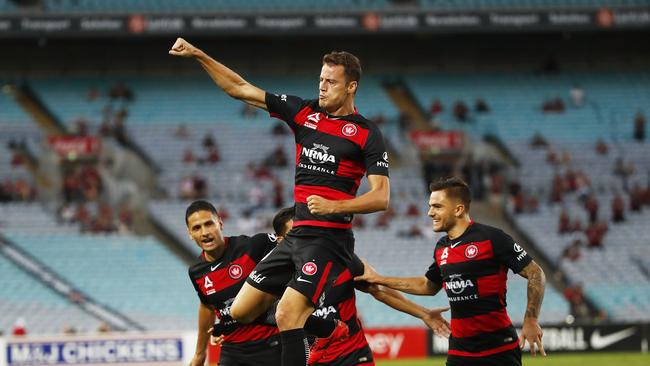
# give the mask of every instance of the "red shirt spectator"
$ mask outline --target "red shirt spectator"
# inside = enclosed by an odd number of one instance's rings
[[[597,200],[594,196],[590,196],[585,203],[585,208],[589,216],[589,223],[593,223],[597,221],[598,217],[599,204]]]
[[[404,214],[408,217],[416,217],[420,215],[420,213],[416,205],[412,203],[408,206],[406,213]]]
[[[570,218],[568,213],[567,211],[563,209],[560,214],[558,226],[558,232],[559,234],[563,234],[571,232]]]
[[[439,99],[436,98],[432,103],[430,107],[430,113],[433,115],[435,115],[442,112],[444,108],[442,104]]]
[[[612,218],[613,222],[617,223],[625,221],[624,212],[624,208],[625,204],[623,198],[619,195],[618,195],[613,198],[611,205],[612,211]]]

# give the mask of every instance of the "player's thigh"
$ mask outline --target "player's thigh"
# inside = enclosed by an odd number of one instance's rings
[[[236,296],[230,310],[230,315],[239,322],[248,323],[256,319],[270,308],[277,299],[276,295],[265,292],[254,287],[247,283],[244,284]]]

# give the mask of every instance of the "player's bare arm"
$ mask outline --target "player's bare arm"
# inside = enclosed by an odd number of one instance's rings
[[[451,332],[450,324],[441,314],[449,309],[449,307],[445,307],[430,309],[424,307],[410,300],[397,291],[388,287],[376,284],[367,284],[367,286],[356,286],[357,289],[369,293],[376,299],[391,307],[396,310],[400,311],[422,320],[434,333],[442,337],[448,338]],[[364,282],[358,282],[358,284],[364,284]]]
[[[545,282],[545,274],[541,268],[535,261],[531,261],[519,274],[523,277],[528,279],[528,288],[527,293],[528,301],[520,338],[520,346],[523,347],[527,341],[530,346],[531,354],[536,355],[536,348],[540,350],[541,355],[546,356],[542,341],[543,332],[538,323],[538,318],[544,296]]]
[[[200,49],[194,46],[182,38],[178,38],[169,51],[170,55],[192,58],[195,58],[201,65],[213,80],[225,93],[234,98],[242,101],[253,106],[267,110],[265,99],[266,92],[248,82],[235,72],[219,62],[215,60]]]
[[[346,200],[329,200],[316,195],[307,196],[307,204],[309,209],[312,214],[320,215],[335,214],[358,214],[369,213],[386,210],[388,207],[390,196],[389,178],[381,175],[369,175],[368,178],[370,189],[367,193],[352,199]]]
[[[382,276],[375,271],[373,267],[363,260],[364,266],[364,273],[360,276],[355,277],[355,281],[365,281],[369,283],[382,285],[396,290],[415,295],[435,295],[440,291],[441,285],[434,283],[424,276],[418,277],[386,277]]]
[[[198,332],[195,353],[191,361],[190,366],[203,366],[205,362],[207,354],[207,345],[210,338],[210,331],[215,319],[214,311],[209,307],[200,302],[198,312]]]

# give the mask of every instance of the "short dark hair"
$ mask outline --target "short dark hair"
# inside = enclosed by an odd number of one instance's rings
[[[287,222],[293,218],[295,214],[295,207],[293,206],[291,207],[283,208],[275,215],[272,221],[273,228],[276,235],[281,236],[287,233],[283,233]]]
[[[344,73],[347,82],[354,81],[359,82],[361,77],[362,72],[360,60],[357,57],[350,53],[345,51],[333,51],[329,53],[324,55],[322,60],[323,64],[334,65],[342,65],[344,68]]]
[[[447,196],[455,198],[461,201],[465,206],[467,211],[469,210],[471,202],[471,191],[467,183],[461,179],[457,177],[451,177],[449,178],[441,178],[431,183],[429,187],[430,191],[433,192],[437,191],[444,190]]]
[[[217,216],[219,216],[217,209],[210,202],[203,200],[198,200],[193,202],[186,208],[185,219],[186,225],[190,224],[189,223],[189,217],[196,212],[201,211],[208,211]]]

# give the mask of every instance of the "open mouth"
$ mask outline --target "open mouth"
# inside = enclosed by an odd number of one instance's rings
[[[209,246],[214,245],[215,242],[213,238],[204,238],[206,239],[202,239],[201,242],[203,245],[204,246]]]

